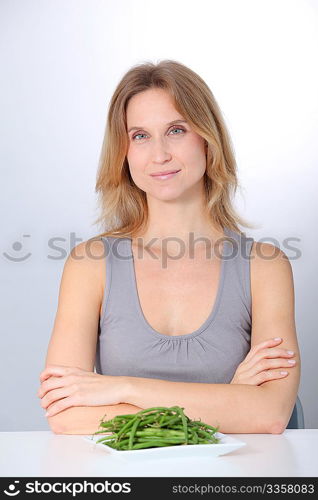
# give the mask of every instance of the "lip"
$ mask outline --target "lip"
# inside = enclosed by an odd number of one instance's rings
[[[151,176],[156,177],[161,177],[170,175],[178,173],[180,170],[180,169],[178,170],[169,171],[163,172],[159,172],[154,174],[150,174]]]

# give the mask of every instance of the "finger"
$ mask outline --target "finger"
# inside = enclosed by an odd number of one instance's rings
[[[38,391],[38,397],[42,398],[51,390],[63,387],[68,384],[70,378],[69,376],[65,376],[57,377],[51,376],[51,377],[43,382],[42,383]]]
[[[60,389],[56,389],[49,392],[41,399],[41,404],[42,408],[46,409],[52,404],[57,401],[61,399],[69,396],[73,394],[75,392],[69,387],[64,387]]]
[[[255,364],[250,370],[251,374],[255,375],[266,370],[276,369],[280,368],[284,369],[285,368],[291,368],[296,365],[296,361],[294,360],[282,358],[277,358],[273,359],[264,359]]]
[[[40,377],[40,382],[42,382],[48,378],[52,376],[60,376],[67,375],[73,372],[77,369],[76,368],[67,366],[59,365],[49,365],[41,372]]]
[[[263,349],[256,354],[256,357],[263,358],[267,358],[284,357],[289,358],[293,356],[295,356],[295,352],[291,350],[280,348],[272,347],[274,348],[267,348]]]
[[[46,413],[45,416],[48,417],[54,416],[62,411],[75,405],[75,401],[73,396],[69,396],[59,400],[59,401],[53,404],[48,408]]]
[[[277,379],[281,379],[287,377],[289,373],[287,370],[267,370],[257,374],[254,378],[256,385],[260,385],[266,382]]]
[[[258,344],[256,344],[251,348],[244,361],[248,361],[258,352],[262,349],[278,345],[282,342],[283,339],[279,337],[275,338],[272,338]]]
[[[60,365],[48,365],[41,373],[39,379],[41,383],[46,380],[50,377],[54,375],[56,376],[60,376],[65,367],[63,367]]]

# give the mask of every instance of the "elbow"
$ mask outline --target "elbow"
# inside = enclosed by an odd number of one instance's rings
[[[270,412],[263,409],[262,415],[258,412],[256,418],[254,420],[253,430],[251,432],[255,433],[270,434],[282,434],[285,430],[289,420],[286,420],[285,416],[278,412],[269,413]],[[267,415],[264,416],[265,411]]]
[[[281,419],[280,421],[279,419],[271,422],[268,427],[268,433],[273,434],[281,434],[285,431],[287,423]]]
[[[251,427],[251,422],[246,422],[246,430],[239,431],[243,433],[270,434],[281,434],[285,431],[286,425],[284,421],[280,419],[267,419],[269,418],[264,419],[259,416],[254,422],[254,423]]]
[[[267,420],[266,424],[267,428],[267,432],[271,434],[282,434],[286,429],[289,424],[290,419],[291,415],[291,410],[287,411],[286,407],[281,407],[279,411],[274,412]]]
[[[280,415],[275,414],[277,415],[274,415],[266,422],[267,432],[271,434],[281,434],[285,431],[289,421],[288,416],[289,415],[278,414]]]
[[[62,422],[61,419],[60,417],[59,419],[59,414],[47,418],[48,423],[52,432],[56,434],[65,434],[67,433],[65,427]]]
[[[90,435],[95,433],[98,427],[98,422],[95,422],[95,417],[92,421],[88,419],[89,415],[85,418],[85,414],[83,415],[80,408],[74,408],[72,407],[61,412],[53,416],[47,418],[50,427],[53,433],[57,434],[76,435]]]
[[[284,433],[286,429],[289,424],[290,419],[293,408],[292,400],[287,401],[282,398],[278,399],[278,398],[273,399],[270,394],[270,398],[264,398],[264,405],[259,409],[263,416],[262,423],[265,429],[265,432],[271,434],[280,434]]]

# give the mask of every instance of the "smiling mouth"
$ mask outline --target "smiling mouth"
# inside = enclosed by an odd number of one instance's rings
[[[174,175],[179,172],[180,172],[181,169],[174,171],[164,172],[156,174],[151,174],[152,177],[166,179],[164,178],[168,178]]]

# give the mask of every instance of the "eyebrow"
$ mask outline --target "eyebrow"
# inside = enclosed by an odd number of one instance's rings
[[[168,126],[170,126],[176,123],[188,123],[187,120],[181,119],[177,119],[165,124]],[[128,131],[128,133],[132,131],[133,130],[145,129],[145,127],[140,126],[138,127],[131,127]]]

